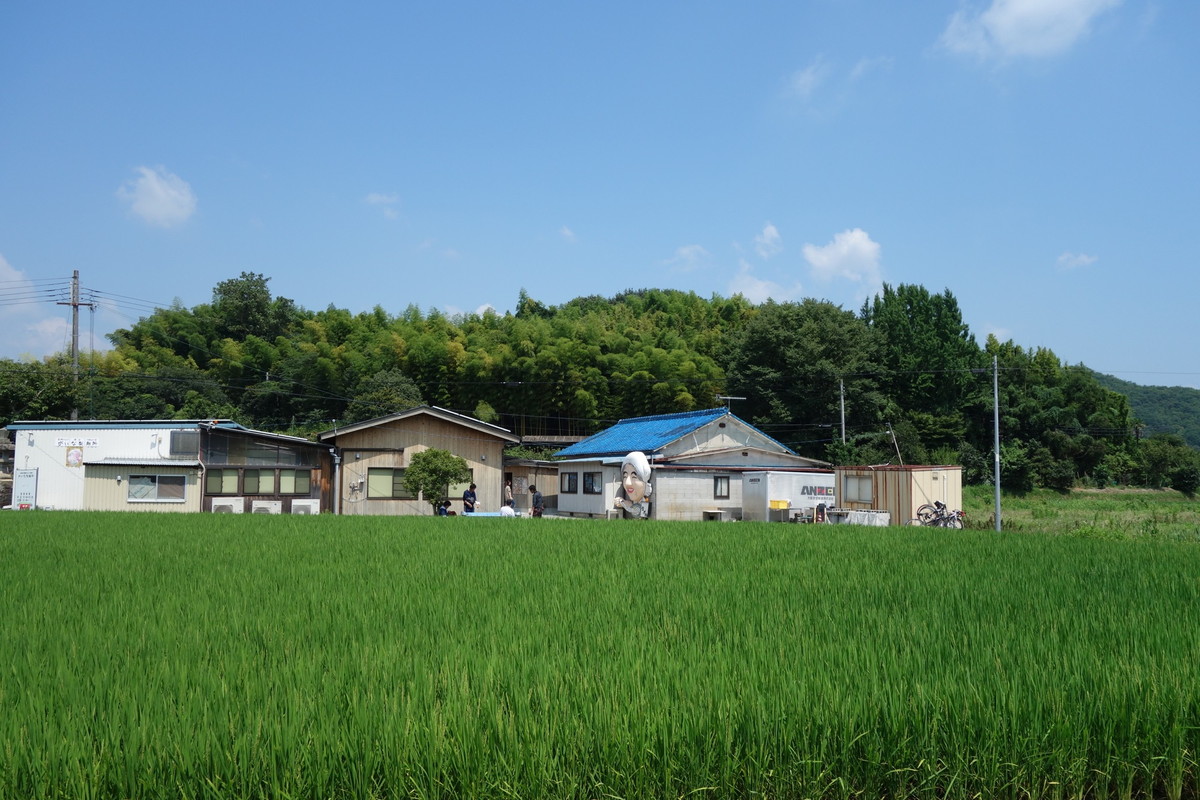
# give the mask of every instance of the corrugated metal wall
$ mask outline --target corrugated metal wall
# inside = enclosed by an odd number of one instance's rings
[[[202,493],[196,468],[153,466],[88,465],[84,483],[84,508],[90,510],[152,512],[197,512],[201,510]],[[173,501],[162,502],[141,500],[133,501],[129,499],[129,477],[131,475],[182,475],[186,478],[183,502]]]

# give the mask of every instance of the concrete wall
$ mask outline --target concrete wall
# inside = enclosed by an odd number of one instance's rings
[[[687,521],[700,521],[706,519],[706,511],[711,516],[720,511],[725,519],[740,519],[742,515],[742,473],[722,471],[718,469],[692,470],[663,469],[652,472],[652,481],[654,485],[652,519]],[[713,497],[716,476],[729,477],[729,496],[726,500]]]
[[[614,507],[615,493],[620,481],[620,467],[594,462],[570,462],[558,464],[558,475],[554,480],[554,489],[557,493],[557,513],[567,515],[606,516],[608,510]],[[584,473],[600,473],[600,494],[588,494],[584,492]],[[576,478],[577,491],[573,493],[562,491],[563,475],[575,474]]]

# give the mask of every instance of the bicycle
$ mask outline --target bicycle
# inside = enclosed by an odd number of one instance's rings
[[[944,503],[936,500],[933,505],[925,504],[917,508],[916,519],[919,524],[924,526],[963,529],[965,513],[960,510],[948,510]]]

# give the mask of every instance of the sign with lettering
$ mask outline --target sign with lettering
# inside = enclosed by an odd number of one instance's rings
[[[12,507],[19,510],[30,510],[36,506],[38,469],[15,469],[13,475],[13,484]]]
[[[98,438],[72,437],[58,437],[55,441],[55,447],[98,447]]]

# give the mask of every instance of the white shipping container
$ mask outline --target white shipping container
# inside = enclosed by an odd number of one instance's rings
[[[804,472],[780,471],[753,471],[743,473],[742,488],[742,518],[746,521],[768,521],[772,519],[789,518],[799,509],[814,509],[821,503],[827,508],[835,506],[835,479],[832,471],[808,471]],[[771,501],[787,501],[790,511],[772,514]]]

